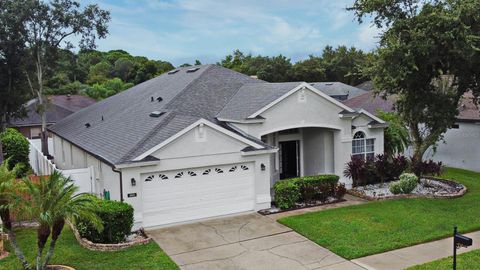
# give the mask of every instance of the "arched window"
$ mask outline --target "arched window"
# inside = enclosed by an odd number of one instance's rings
[[[373,138],[367,139],[364,132],[360,131],[359,131],[354,134],[352,142],[352,156],[359,156],[363,158],[373,158],[374,156],[374,140]]]

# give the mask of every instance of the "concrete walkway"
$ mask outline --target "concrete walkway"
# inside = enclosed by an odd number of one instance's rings
[[[443,258],[448,257],[453,255],[453,237],[449,238],[427,243],[400,249],[352,260],[354,263],[370,270],[401,270],[415,265],[422,264]],[[467,234],[465,235],[473,239],[473,245],[468,248],[462,248],[458,250],[458,254],[478,249],[480,249],[480,231]]]
[[[287,227],[278,223],[273,219],[255,213],[244,215],[218,219],[148,231],[147,232],[176,263],[181,269],[230,270],[298,270],[312,269],[329,270],[365,270],[365,269],[341,257],[305,238]]]

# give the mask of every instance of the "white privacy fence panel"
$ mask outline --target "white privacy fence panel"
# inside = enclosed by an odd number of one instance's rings
[[[96,193],[95,186],[93,182],[94,177],[94,170],[93,166],[86,168],[64,170],[57,168],[55,164],[44,156],[36,145],[30,141],[30,152],[29,154],[30,164],[35,174],[39,176],[49,176],[56,170],[62,173],[66,177],[70,177],[74,181],[75,185],[79,187],[78,193]]]

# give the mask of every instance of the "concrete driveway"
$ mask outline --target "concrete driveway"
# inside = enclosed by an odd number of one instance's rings
[[[232,269],[241,270],[269,269],[282,270],[311,269],[334,270],[363,270],[364,268],[344,259],[269,218],[254,213],[246,215],[225,218],[184,225],[147,231],[148,235],[152,237],[171,258],[183,269],[206,269],[211,270],[220,269],[225,270]]]

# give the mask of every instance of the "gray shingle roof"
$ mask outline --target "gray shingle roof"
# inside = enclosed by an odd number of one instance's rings
[[[190,73],[186,72],[189,68],[183,68],[173,74],[164,74],[115,95],[67,117],[49,129],[56,134],[91,153],[106,162],[112,164],[118,164],[130,161],[201,118],[216,122],[215,116],[236,93],[241,86],[247,83],[263,83],[263,81],[214,65],[198,66],[199,70]],[[150,117],[149,114],[154,111],[165,111],[161,117]],[[158,97],[163,98],[161,102],[156,101]],[[85,127],[86,122],[90,124],[89,128]],[[154,101],[150,101],[153,96]]]
[[[332,97],[338,97],[342,96],[346,97],[343,99],[349,99],[365,93],[368,91],[355,87],[339,82],[315,82],[309,84],[328,95]]]
[[[280,97],[301,84],[303,82],[287,82],[285,83],[251,83],[243,85],[217,116],[219,119],[240,120],[244,120],[249,116]]]

